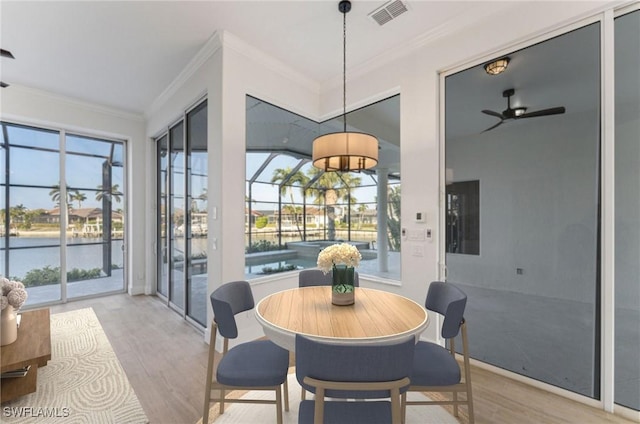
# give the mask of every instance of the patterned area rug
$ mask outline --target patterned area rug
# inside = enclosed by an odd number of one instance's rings
[[[209,415],[209,424],[265,424],[276,423],[276,410],[275,405],[265,404],[225,404],[225,414],[219,415],[219,405],[212,402]],[[406,424],[456,424],[460,422],[442,407],[437,406],[407,406]],[[298,422],[298,408],[300,400],[301,389],[293,373],[288,376],[290,409],[287,413],[283,411],[283,424],[294,424]],[[238,397],[249,399],[271,399],[275,396],[273,392],[259,391],[249,391]],[[412,392],[408,394],[408,400],[418,400],[426,396],[421,393]],[[312,394],[307,393],[307,399],[312,399]],[[201,418],[196,424],[203,424]]]
[[[149,423],[147,418],[92,308],[78,310],[51,315],[51,332],[52,358],[45,367],[38,369],[38,383],[36,392],[2,404],[2,423],[35,423],[39,424],[67,422],[72,423]]]

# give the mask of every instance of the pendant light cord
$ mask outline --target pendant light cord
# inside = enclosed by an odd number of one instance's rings
[[[344,11],[343,14],[343,116],[344,132],[347,133],[346,109],[346,17],[347,11]]]

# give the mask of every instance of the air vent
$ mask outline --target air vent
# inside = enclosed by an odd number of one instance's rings
[[[393,0],[386,3],[372,12],[368,16],[370,17],[381,26],[387,23],[396,18],[402,14],[408,11],[406,4],[399,0]]]

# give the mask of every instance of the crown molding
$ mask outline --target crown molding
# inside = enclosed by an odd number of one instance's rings
[[[210,59],[222,46],[222,35],[219,31],[215,31],[199,51],[189,62],[185,67],[163,91],[156,98],[146,110],[144,116],[148,118],[160,109],[173,95],[177,93],[184,83],[188,81],[206,61]]]
[[[2,89],[4,90],[11,90],[45,98],[56,102],[65,103],[65,104],[98,113],[118,118],[141,122],[145,121],[144,115],[133,112],[126,111],[108,106],[90,102],[35,88],[12,83],[9,88]]]
[[[498,4],[495,8],[488,10],[480,4],[475,7],[468,10],[465,14],[456,16],[409,41],[409,42],[398,48],[390,49],[359,64],[358,64],[347,70],[347,81],[361,78],[367,74],[405,57],[409,56],[413,53],[445,37],[455,34],[468,28],[474,24],[478,23],[495,14],[500,13],[509,8],[515,7],[511,1]],[[342,84],[342,76],[338,75],[323,82],[322,87],[323,91],[333,89]]]
[[[305,87],[312,92],[319,94],[321,85],[320,83],[295,70],[288,65],[268,55],[261,50],[249,44],[238,37],[227,31],[223,31],[222,35],[222,43],[225,48],[229,48],[242,55],[250,59],[258,62],[262,65],[276,73]]]

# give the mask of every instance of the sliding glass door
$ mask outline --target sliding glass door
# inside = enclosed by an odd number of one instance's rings
[[[640,9],[634,12],[625,14],[615,19],[615,208],[615,389],[615,403],[640,411],[640,198]]]
[[[447,281],[458,284],[467,292],[470,347],[472,358],[596,399],[600,397],[600,225],[600,23],[595,23],[509,54],[509,66],[500,75],[489,75],[481,64],[445,78],[445,136],[446,190],[446,255]]]
[[[125,206],[124,142],[8,123],[2,123],[2,134],[0,154],[1,177],[0,194],[0,274],[24,282],[28,292],[27,307],[125,290],[125,261],[124,257],[125,233]]]
[[[169,306],[202,326],[206,326],[207,277],[207,159],[207,104],[206,100],[187,112],[185,116],[169,128],[167,133],[156,139],[157,149],[157,158],[158,216],[157,220],[158,258],[158,269],[157,292],[166,298]]]

